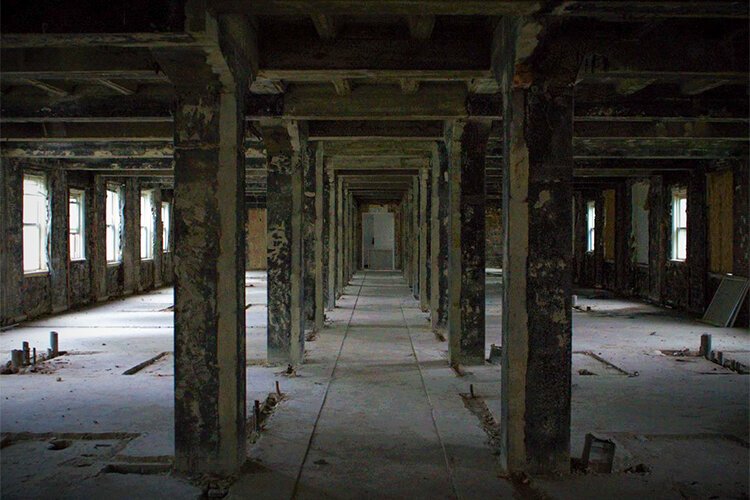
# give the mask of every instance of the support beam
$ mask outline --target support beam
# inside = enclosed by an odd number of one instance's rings
[[[308,143],[303,158],[303,176],[304,190],[302,223],[303,243],[303,257],[302,262],[304,293],[304,331],[315,330],[316,308],[316,291],[318,268],[321,262],[317,257],[316,251],[317,237],[317,209],[316,205],[317,186],[316,161],[317,157],[314,144]]]
[[[391,121],[440,120],[470,117],[471,116],[500,119],[501,104],[498,96],[479,94],[469,94],[464,83],[424,83],[416,94],[404,94],[397,88],[386,85],[371,85],[353,87],[349,96],[336,96],[329,84],[292,86],[283,96],[265,95],[254,95],[249,103],[247,111],[248,118],[252,120],[272,117],[302,120],[387,120]],[[335,77],[330,77],[325,81],[331,81]]]
[[[335,303],[337,296],[336,282],[337,272],[338,230],[338,222],[337,207],[338,203],[337,190],[337,185],[333,171],[327,171],[328,195],[328,216],[327,220],[329,245],[328,246],[328,297],[327,308],[332,311],[335,307]]]
[[[427,15],[412,15],[408,17],[409,32],[410,31],[411,38],[422,41],[430,39],[435,25],[435,16]]]
[[[242,99],[232,91],[217,92],[204,85],[180,92],[175,117],[175,196],[174,200],[175,270],[175,465],[178,470],[191,473],[231,474],[245,461],[245,374],[244,213],[244,165],[242,159]]]
[[[436,140],[431,166],[432,170],[431,215],[431,284],[430,288],[431,292],[430,304],[431,314],[431,325],[434,333],[445,335],[447,326],[448,288],[448,207],[449,200],[448,185],[448,154],[444,142]]]
[[[427,169],[422,169],[418,177],[419,187],[419,208],[418,212],[419,218],[419,293],[420,307],[423,312],[429,311],[430,299],[428,295],[429,264],[428,257],[428,238],[429,232],[428,223],[428,187],[429,175]]]
[[[320,38],[324,40],[333,40],[336,36],[339,28],[335,18],[329,15],[315,13],[310,16]]]
[[[490,130],[489,121],[465,121],[449,122],[446,131],[446,141],[450,160],[449,177],[449,223],[448,320],[449,362],[453,365],[470,365],[483,364],[485,348],[485,228],[485,153]]]
[[[557,89],[539,82],[528,89],[505,89],[505,150],[503,184],[504,251],[502,397],[502,458],[508,470],[532,473],[570,473],[570,455],[571,304],[572,246],[572,119],[573,105],[572,88]]]
[[[268,192],[275,195],[267,197],[268,285],[268,362],[297,366],[302,363],[304,351],[304,324],[303,309],[304,305],[303,260],[303,174],[305,167],[307,144],[304,130],[295,122],[275,122],[261,126],[268,157]]]
[[[314,260],[316,264],[314,274],[314,329],[317,333],[323,329],[325,317],[326,276],[327,258],[326,247],[328,239],[327,228],[325,221],[327,184],[325,180],[323,144],[319,143],[312,148],[310,161],[314,164],[315,188],[314,208],[315,212],[314,221]]]

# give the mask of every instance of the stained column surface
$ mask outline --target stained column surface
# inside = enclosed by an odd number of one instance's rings
[[[175,188],[174,211],[175,265],[175,467],[183,472],[224,474],[238,469],[245,459],[245,368],[244,259],[244,161],[242,148],[243,126],[243,105],[235,94],[197,86],[193,91],[180,91],[175,119]]]

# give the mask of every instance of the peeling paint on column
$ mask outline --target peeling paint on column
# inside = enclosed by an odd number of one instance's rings
[[[268,154],[267,206],[268,284],[267,333],[268,361],[276,363],[297,365],[301,363],[304,350],[304,313],[303,309],[304,293],[304,280],[302,271],[303,235],[303,177],[306,158],[306,144],[298,151],[294,150],[287,129],[283,126],[263,127],[263,135]]]
[[[571,336],[572,216],[572,88],[547,88],[541,85],[529,89],[505,90],[505,151],[510,152],[504,160],[503,190],[504,246],[502,413],[502,456],[509,471],[569,473]]]
[[[449,168],[450,179],[449,192],[450,205],[449,218],[449,299],[448,318],[449,358],[451,363],[467,365],[484,363],[485,323],[485,184],[485,151],[490,128],[490,122],[472,121],[454,123],[448,130],[448,145],[451,162]]]
[[[309,145],[299,154],[302,165],[304,185],[303,218],[303,259],[304,281],[304,330],[310,330],[314,328],[315,316],[316,286],[316,271],[318,264],[316,256],[316,165],[315,148]]]
[[[438,141],[433,152],[432,165],[431,250],[431,324],[434,332],[444,334],[447,327],[448,287],[448,187],[447,179],[448,163],[448,154],[444,141]]]
[[[242,103],[235,95],[215,93],[202,88],[199,94],[179,93],[175,124],[176,133],[175,158],[174,230],[175,302],[175,465],[178,470],[199,473],[227,474],[236,471],[245,458],[245,359],[244,268],[244,167],[240,145],[243,134]],[[203,110],[208,105],[212,110],[199,113],[193,111],[198,104]]]

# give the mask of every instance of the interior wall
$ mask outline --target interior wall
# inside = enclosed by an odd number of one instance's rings
[[[395,248],[394,263],[395,269],[400,270],[402,267],[402,251],[403,253],[402,229],[403,221],[400,212],[400,202],[396,201],[391,202],[375,203],[362,202],[357,206],[357,219],[355,225],[356,230],[355,237],[355,244],[357,247],[357,267],[361,266],[362,213],[370,212],[386,212],[394,214],[394,226]]]
[[[746,160],[728,164],[717,162],[697,165],[691,172],[677,172],[644,179],[625,179],[619,184],[598,189],[579,189],[574,192],[575,215],[574,222],[574,278],[577,285],[583,287],[600,287],[628,296],[632,296],[702,315],[725,272],[730,272],[748,278],[750,239],[748,225],[748,177]],[[686,187],[688,195],[688,257],[684,262],[671,259],[672,191],[674,187]],[[594,199],[597,209],[597,233],[594,252],[586,252],[586,203]],[[614,235],[603,227],[605,216],[599,211],[612,205],[608,192],[615,193],[615,207],[630,206],[631,210],[617,210],[617,230]],[[750,301],[746,301],[738,319],[737,325],[747,325],[750,314]],[[620,227],[628,227],[627,245],[622,246],[615,243]],[[613,263],[603,259],[607,245],[613,245]],[[623,279],[613,280],[613,274],[623,274]],[[628,199],[619,201],[622,192]]]
[[[145,184],[136,179],[103,178],[87,172],[70,172],[48,163],[3,158],[3,212],[0,216],[6,221],[2,246],[3,292],[4,299],[0,324],[6,325],[47,314],[54,313],[100,301],[149,290],[159,285],[171,283],[173,275],[171,253],[162,251],[161,215],[161,199],[171,200],[171,193],[164,193],[161,188]],[[48,246],[48,273],[24,274],[23,267],[22,216],[23,212],[23,172],[43,173],[47,178],[49,211]],[[105,198],[107,181],[125,185],[123,261],[116,264],[106,264]],[[69,256],[68,213],[69,191],[72,187],[85,192],[85,260],[71,262]],[[140,260],[140,192],[141,188],[154,188],[155,227],[154,240],[154,260]]]

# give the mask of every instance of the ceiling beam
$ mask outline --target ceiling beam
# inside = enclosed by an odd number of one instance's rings
[[[469,94],[464,85],[448,84],[432,84],[423,86],[417,94],[404,94],[397,89],[390,86],[365,86],[352,88],[351,96],[337,96],[328,85],[315,85],[293,86],[282,96],[253,96],[248,99],[247,117],[252,120],[274,117],[303,120],[440,120],[473,116],[498,119],[501,112],[501,104],[499,96]]]
[[[338,141],[343,140],[370,140],[387,139],[392,141],[409,140],[443,140],[443,122],[439,121],[340,121],[310,121],[308,124],[310,140]]]
[[[53,48],[0,48],[0,57],[3,62],[0,72],[0,77],[3,81],[10,82],[24,79],[47,80],[113,80],[167,81],[166,76],[162,73],[148,49],[140,48],[95,47]]]
[[[44,91],[53,96],[60,97],[65,97],[71,94],[70,92],[57,85],[52,84],[38,80],[26,78],[21,78],[19,82],[25,83],[29,85]]]
[[[435,25],[435,15],[410,15],[408,18],[408,24],[411,38],[422,41],[430,39]]]
[[[636,2],[628,1],[605,1],[580,0],[563,2],[560,6],[553,11],[553,15],[580,16],[605,20],[633,22],[640,20],[647,21],[656,18],[725,18],[746,19],[748,15],[747,4],[743,2],[733,1],[643,1]]]
[[[332,40],[336,37],[338,30],[337,20],[334,16],[318,13],[312,13],[311,17],[316,30],[320,38],[324,40]]]
[[[258,15],[307,15],[314,13],[333,15],[397,15],[401,16],[416,15],[483,15],[488,16],[511,15],[531,15],[540,9],[542,2],[538,1],[514,0],[427,0],[420,1],[408,0],[359,0],[355,1],[347,0],[254,0],[250,2],[243,0],[212,0],[210,9],[216,12],[231,12]]]

